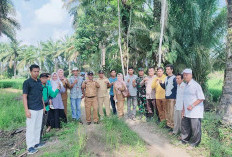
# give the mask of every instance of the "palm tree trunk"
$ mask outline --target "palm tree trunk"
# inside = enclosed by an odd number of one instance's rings
[[[228,18],[228,27],[227,46],[227,59],[225,73],[224,79],[224,83],[222,95],[220,102],[221,106],[221,114],[223,114],[223,120],[225,124],[228,124],[232,126],[232,87],[232,48],[232,0],[227,0]]]
[[[101,42],[99,45],[100,50],[101,48],[101,68],[103,69],[105,66],[105,60],[106,50],[106,46],[104,42]]]
[[[162,48],[163,36],[164,28],[165,18],[165,14],[166,10],[165,12],[166,8],[166,0],[163,0],[161,4],[162,4],[161,13],[161,28],[160,39],[159,44],[158,55],[159,53],[158,67],[160,67],[161,63]]]
[[[17,68],[16,70],[17,66],[17,61],[14,61],[14,78],[16,78],[16,74]]]
[[[123,76],[125,77],[125,73],[123,61],[123,55],[121,43],[121,28],[120,24],[121,22],[120,17],[121,19],[120,10],[120,5],[119,0],[118,1],[118,34],[119,32],[118,40],[118,44],[120,52],[121,63]]]

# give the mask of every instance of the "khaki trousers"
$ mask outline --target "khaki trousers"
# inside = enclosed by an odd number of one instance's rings
[[[117,101],[117,104],[116,102],[118,116],[120,118],[124,116],[124,100],[119,100],[121,101]]]
[[[166,116],[165,114],[167,122],[167,126],[171,127],[169,128],[174,128],[174,111],[175,101],[176,103],[175,99],[166,99]]]
[[[93,97],[91,98],[85,97],[85,104],[86,120],[87,122],[91,122],[91,107],[93,107],[93,120],[94,122],[98,122],[99,119],[98,114],[98,104],[97,97]]]
[[[106,115],[109,116],[110,116],[110,100],[109,96],[104,96],[106,97],[98,97],[98,102],[99,112],[100,116],[104,116],[103,107],[103,103],[106,111]]]
[[[165,118],[166,112],[166,99],[156,99],[156,105],[158,109],[160,121],[162,121],[166,120],[166,116]]]

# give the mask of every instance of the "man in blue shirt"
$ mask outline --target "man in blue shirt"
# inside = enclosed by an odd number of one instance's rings
[[[114,97],[113,88],[113,84],[116,80],[117,82],[116,71],[115,70],[111,70],[110,73],[111,77],[109,78],[110,86],[111,87],[110,90],[110,99],[113,112],[114,115],[117,114],[116,108],[115,105]]]

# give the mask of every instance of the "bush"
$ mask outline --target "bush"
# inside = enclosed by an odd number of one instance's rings
[[[25,79],[7,79],[3,80],[0,80],[0,88],[11,88],[18,89],[22,89],[23,83]]]

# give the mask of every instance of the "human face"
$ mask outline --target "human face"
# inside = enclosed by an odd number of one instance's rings
[[[167,75],[171,76],[173,74],[173,70],[169,67],[166,67],[166,71]]]
[[[103,72],[102,74],[101,72],[99,75],[99,78],[103,78],[104,76]]]
[[[150,68],[148,72],[149,76],[154,76],[155,72],[153,68]]]
[[[58,75],[61,79],[64,75],[64,72],[65,71],[61,70],[58,72]]]
[[[159,77],[163,77],[162,76],[164,72],[162,69],[159,69],[157,72],[157,76]]]
[[[93,80],[93,75],[88,75],[88,79],[91,80]]]
[[[48,79],[48,77],[41,77],[40,79],[42,83],[42,84],[46,84]]]
[[[178,75],[177,77],[176,75],[176,80],[177,84],[179,84],[180,85],[183,81],[180,75]]]
[[[111,77],[116,77],[116,71],[113,71],[110,73]]]
[[[39,75],[40,69],[38,68],[33,68],[31,72],[30,71],[31,75],[31,76],[33,79],[37,79]]]
[[[52,80],[56,81],[58,78],[57,74],[54,74],[52,78]]]
[[[128,71],[129,75],[133,75],[134,71],[133,69],[129,69]]]
[[[138,75],[139,73],[139,76],[144,76],[144,71],[139,71]]]
[[[118,76],[117,74],[117,80],[119,81],[123,81],[123,75],[119,74]]]
[[[192,74],[184,73],[183,76],[185,81],[188,83],[190,82],[192,78]]]
[[[77,70],[73,70],[72,72],[74,76],[77,76],[78,75],[78,71]]]

